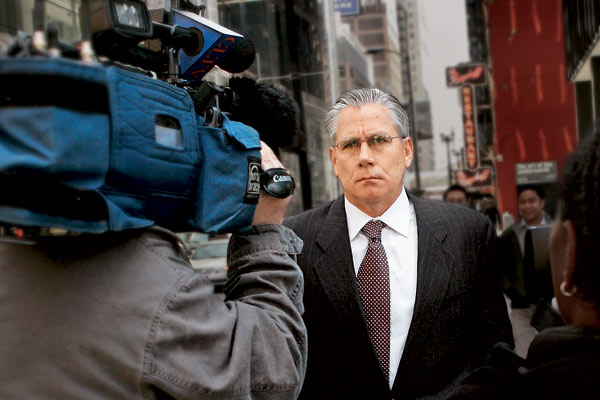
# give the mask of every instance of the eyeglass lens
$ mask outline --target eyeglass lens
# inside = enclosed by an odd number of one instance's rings
[[[367,142],[370,148],[374,150],[379,150],[386,146],[390,144],[394,138],[398,138],[398,136],[374,135],[362,140],[355,138],[353,139],[343,140],[337,143],[336,146],[340,151],[349,153],[354,152],[360,148],[363,142]]]

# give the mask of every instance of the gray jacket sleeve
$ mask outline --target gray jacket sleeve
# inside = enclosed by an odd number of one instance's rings
[[[165,395],[185,399],[293,399],[298,396],[305,374],[307,349],[306,330],[302,318],[303,276],[295,260],[302,247],[302,241],[288,228],[277,225],[266,225],[253,228],[249,233],[232,235],[228,252],[229,278],[225,286],[226,299],[213,294],[213,288],[202,276],[184,277],[164,301],[164,312],[158,312],[149,343],[152,356],[144,369],[148,397]]]

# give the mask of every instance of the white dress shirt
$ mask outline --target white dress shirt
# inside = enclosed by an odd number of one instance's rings
[[[417,259],[418,247],[416,217],[413,205],[409,201],[404,187],[402,193],[384,214],[375,218],[371,217],[360,210],[345,198],[345,204],[350,242],[351,246],[355,273],[357,274],[368,247],[368,238],[360,231],[370,219],[377,219],[382,221],[387,225],[382,231],[382,243],[385,250],[389,266],[390,275],[391,317],[389,386],[392,387],[403,352],[412,318],[415,302],[417,282]]]

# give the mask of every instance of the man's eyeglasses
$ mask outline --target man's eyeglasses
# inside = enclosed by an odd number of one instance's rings
[[[364,139],[358,139],[356,138],[344,140],[339,141],[338,143],[331,146],[337,148],[342,154],[347,155],[355,154],[359,153],[361,146],[363,142],[367,142],[370,148],[375,151],[381,151],[383,150],[392,143],[393,139],[398,138],[403,139],[399,136],[374,135]]]

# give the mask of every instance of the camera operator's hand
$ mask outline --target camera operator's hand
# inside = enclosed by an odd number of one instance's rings
[[[282,223],[287,206],[291,200],[292,196],[291,195],[283,199],[274,197],[270,195],[261,189],[259,200],[254,214],[253,225],[270,224],[280,224]],[[262,159],[261,166],[263,170],[267,170],[271,168],[284,168],[282,164],[278,159],[270,147],[261,141],[261,157]]]

